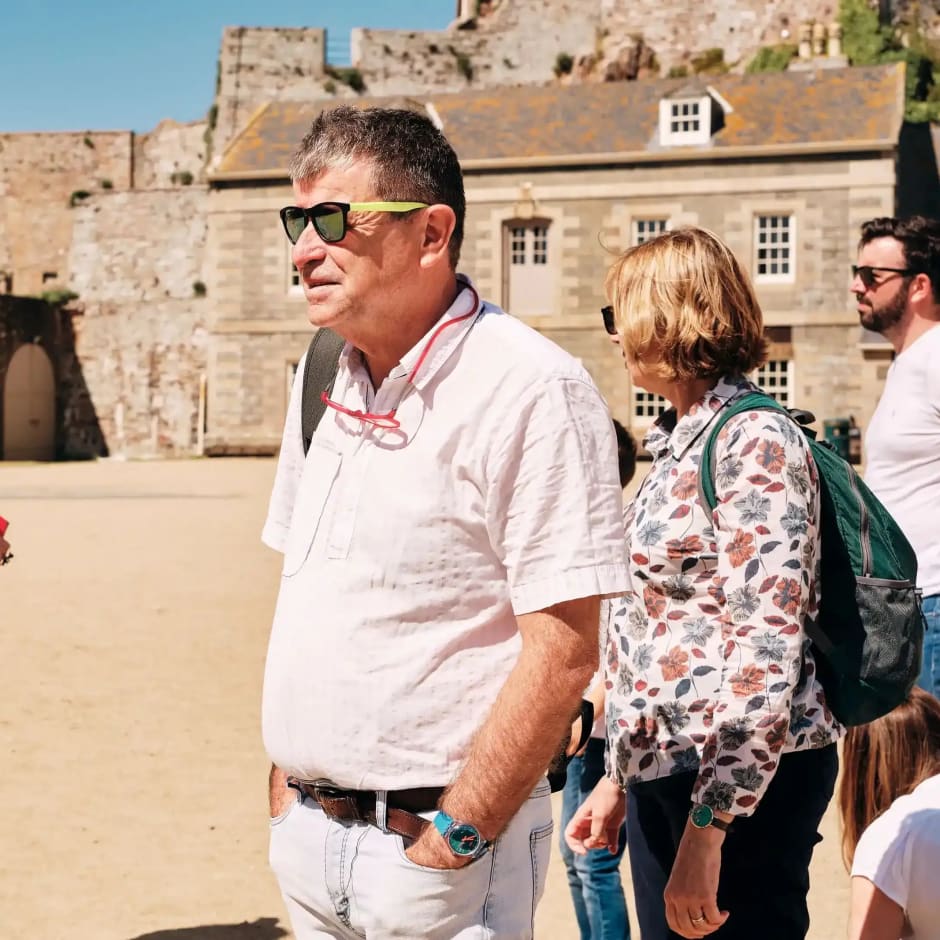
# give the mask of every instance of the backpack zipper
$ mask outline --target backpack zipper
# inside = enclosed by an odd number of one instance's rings
[[[862,553],[862,577],[872,577],[872,562],[870,542],[870,523],[868,509],[857,487],[854,472],[850,471],[849,478],[850,484],[860,509],[860,542]]]

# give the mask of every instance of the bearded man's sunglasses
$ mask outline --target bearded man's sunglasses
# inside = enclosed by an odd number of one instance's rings
[[[617,336],[617,328],[615,322],[615,318],[613,306],[608,305],[601,308],[601,312],[604,326],[607,333],[612,336]]]
[[[901,269],[892,267],[872,266],[865,265],[865,266],[852,265],[851,269],[853,277],[858,277],[866,288],[869,289],[881,283],[875,276],[875,272],[884,272],[907,276],[914,275],[921,272],[910,269]]]
[[[280,217],[287,236],[292,244],[296,244],[309,221],[323,242],[333,243],[341,241],[347,233],[347,216],[350,211],[405,213],[422,208],[428,208],[428,204],[421,202],[379,202],[359,203],[327,202],[317,204],[308,208],[293,206],[284,207],[280,211]]]

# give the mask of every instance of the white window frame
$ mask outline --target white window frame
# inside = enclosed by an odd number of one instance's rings
[[[553,232],[553,219],[540,215],[534,218],[507,218],[502,223],[503,255],[505,267],[504,307],[511,313],[518,316],[535,316],[552,314],[555,301],[555,280],[558,272],[553,268],[552,261],[558,254]],[[520,296],[529,297],[533,301],[531,310],[518,301]],[[518,271],[519,281],[514,285],[514,271]],[[527,282],[531,288],[531,293],[526,286]]]
[[[665,411],[671,407],[670,403],[663,397],[636,386],[632,386],[631,391],[631,399],[630,403],[631,415],[631,424],[636,424],[645,427],[650,425]]]
[[[709,94],[698,96],[686,96],[660,99],[659,112],[660,141],[663,146],[704,144],[709,142],[711,135],[711,114],[712,100]],[[682,124],[690,125],[686,128],[681,128]],[[680,129],[674,129],[678,123]]]
[[[645,216],[643,217],[634,217],[631,222],[631,245],[636,246],[652,239],[665,232],[671,230],[670,218],[662,216]],[[658,230],[641,233],[640,226],[655,226]]]
[[[793,397],[795,388],[795,360],[791,359],[770,359],[751,374],[751,379],[785,407],[794,407]],[[775,377],[781,380],[779,384],[775,384],[770,380]]]
[[[755,212],[753,222],[753,267],[755,283],[766,284],[793,284],[796,279],[796,236],[797,226],[795,213],[787,210],[773,210],[765,212]],[[774,263],[786,264],[788,270],[784,272],[761,271],[761,264],[770,266]],[[778,250],[785,252],[785,256],[775,259],[769,258],[761,259],[761,250],[771,251]],[[773,226],[762,227],[762,221],[787,219],[786,228],[777,228]],[[777,242],[769,240],[762,245],[761,240],[762,233],[771,236],[776,233],[782,233],[783,239]]]
[[[287,360],[285,363],[285,416],[290,402],[294,382],[299,368],[299,360]]]
[[[287,291],[288,295],[293,296],[303,295],[303,287],[300,273],[293,264],[292,257],[292,248],[295,247],[288,242],[287,247],[287,268],[286,277]]]

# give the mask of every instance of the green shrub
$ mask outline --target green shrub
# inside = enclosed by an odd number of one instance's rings
[[[83,142],[85,146],[91,149],[95,148],[94,142],[90,136],[86,135],[83,139]]]
[[[206,285],[200,279],[192,283],[193,296],[199,298],[205,297],[207,292]]]
[[[346,70],[346,77],[345,81],[348,86],[357,93],[362,93],[365,89],[365,82],[359,70],[355,68],[350,68]]]
[[[79,189],[72,192],[70,196],[69,205],[70,207],[74,207],[90,197],[91,193],[86,190]]]
[[[692,58],[690,62],[692,70],[695,74],[724,74],[729,70],[729,66],[724,62],[724,51],[720,48],[713,47],[705,50]]]
[[[103,179],[99,181],[100,188],[104,190],[109,190],[113,189],[113,182],[109,179]]]
[[[797,45],[786,43],[763,47],[761,47],[745,68],[747,73],[779,72],[786,70],[791,60],[796,57],[798,50]]]
[[[214,103],[209,109],[207,113],[207,122],[210,130],[214,130],[217,124],[218,112],[218,106]]]
[[[170,177],[171,183],[186,186],[191,185],[194,180],[193,174],[189,171],[174,171]]]
[[[357,93],[362,93],[366,88],[364,80],[360,71],[354,67],[345,67],[327,66],[325,70],[328,76],[345,84]]]
[[[838,19],[843,31],[842,46],[844,53],[852,65],[871,65],[880,63],[882,54],[892,46],[892,30],[880,24],[877,10],[870,5],[867,0],[840,0]]]
[[[667,77],[671,79],[684,78],[688,77],[689,74],[687,66],[683,65],[676,66],[673,66],[668,70]]]
[[[467,81],[471,81],[473,77],[473,67],[469,57],[462,53],[458,53],[456,56],[456,66],[457,70]]]
[[[940,121],[940,93],[937,89],[937,83],[940,78],[940,49],[927,38],[917,25],[909,26],[904,31],[897,31],[880,23],[877,12],[869,6],[865,0],[840,0],[839,21],[843,30],[843,50],[852,65],[872,65],[904,61],[906,65],[906,82],[905,119],[912,122]]]
[[[323,85],[323,89],[326,93],[331,95],[335,94],[336,90],[336,86],[335,82],[331,80],[327,80]]]
[[[56,289],[51,289],[43,292],[38,295],[40,299],[51,306],[62,306],[71,301],[76,299],[80,296],[75,292],[68,289],[60,288]]]
[[[574,62],[572,56],[564,52],[559,52],[556,58],[554,69],[554,74],[558,77],[565,75],[570,74],[572,70]]]

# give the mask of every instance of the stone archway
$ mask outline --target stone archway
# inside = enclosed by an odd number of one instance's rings
[[[17,349],[8,366],[3,396],[3,460],[53,460],[55,456],[55,380],[52,364],[46,351],[39,344],[27,343]]]

